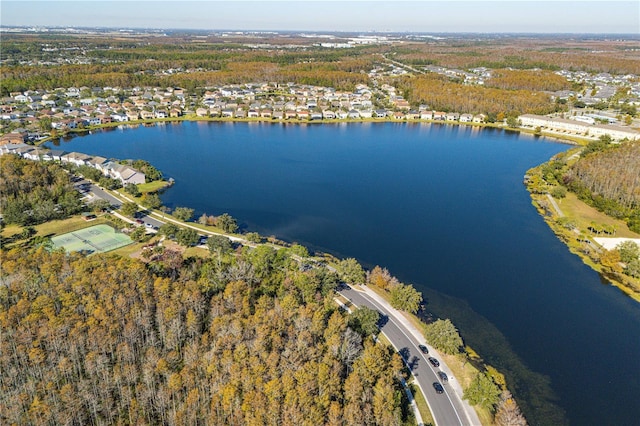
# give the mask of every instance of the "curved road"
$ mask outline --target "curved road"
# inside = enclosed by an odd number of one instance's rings
[[[436,425],[445,426],[479,424],[477,418],[472,420],[467,415],[462,401],[449,384],[443,385],[445,392],[441,394],[437,394],[433,386],[433,382],[439,382],[436,373],[439,369],[432,366],[427,359],[429,355],[422,354],[417,345],[425,342],[420,342],[383,306],[361,291],[357,291],[348,286],[344,285],[338,292],[357,306],[366,306],[379,312],[382,318],[380,329],[405,359],[405,363],[410,367],[413,374],[427,401]]]

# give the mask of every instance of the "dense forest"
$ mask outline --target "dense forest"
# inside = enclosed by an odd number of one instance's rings
[[[515,70],[502,69],[498,70],[494,70],[490,79],[486,82],[486,86],[502,89],[538,91],[557,91],[570,89],[572,85],[566,78],[550,71],[542,70],[531,71],[529,70]]]
[[[494,117],[498,114],[516,116],[524,112],[540,114],[545,114],[556,111],[557,106],[548,95],[538,92],[533,92],[526,90],[511,90],[477,86],[467,86],[451,81],[445,76],[434,74],[428,74],[423,76],[407,77],[398,80],[397,84],[403,92],[407,94],[407,98],[411,103],[426,104],[435,110],[453,111],[461,113],[483,113]]]
[[[207,260],[166,256],[154,270],[136,260],[104,255],[85,257],[58,252],[14,250],[1,252],[0,319],[2,334],[0,341],[0,422],[4,424],[161,424],[210,425],[231,424],[277,425],[362,424],[399,425],[409,420],[399,381],[402,376],[403,361],[387,347],[374,343],[366,328],[353,325],[349,316],[338,309],[331,296],[337,277],[326,269],[300,270],[297,263],[281,251],[262,246],[234,256],[218,255]]]
[[[373,59],[370,55],[356,56],[362,53],[360,49],[344,51],[270,51],[256,50],[234,45],[146,45],[133,48],[91,50],[87,55],[99,62],[90,64],[64,64],[52,66],[25,65],[21,64],[3,65],[1,69],[0,94],[5,95],[11,92],[38,89],[51,90],[60,87],[123,87],[146,86],[159,87],[176,86],[193,90],[197,87],[267,81],[283,83],[292,82],[332,87],[337,89],[352,90],[356,84],[368,82],[368,76],[359,72],[372,68]],[[38,46],[32,46],[33,42],[14,42],[8,43],[9,52],[33,52]],[[188,73],[164,73],[170,69],[190,70]]]
[[[558,37],[514,38],[492,38],[488,36],[475,39],[447,39],[422,43],[407,44],[400,48],[391,48],[397,55],[396,59],[402,62],[421,64],[433,64],[448,67],[466,69],[477,67],[485,67],[493,69],[502,69],[507,68],[523,70],[536,68],[546,70],[578,70],[597,73],[604,72],[615,74],[640,74],[640,63],[637,59],[637,42],[631,39],[603,40],[572,38],[563,39]]]
[[[562,179],[564,184],[584,201],[596,207],[611,216],[622,219],[626,219],[630,229],[636,232],[640,232],[640,142],[630,142],[619,144],[612,144],[603,139],[587,146],[583,152],[583,157],[567,170]]]
[[[41,223],[53,219],[61,219],[80,212],[84,208],[78,192],[72,186],[69,174],[57,164],[23,159],[14,155],[2,155],[0,159],[0,211],[5,222],[23,225],[31,225]]]

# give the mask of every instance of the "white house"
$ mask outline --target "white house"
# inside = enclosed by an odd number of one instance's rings
[[[141,184],[145,183],[145,174],[129,166],[119,164],[111,163],[109,170],[109,174],[112,178],[120,180],[124,187],[128,184]]]
[[[569,120],[560,118],[553,118],[530,114],[526,114],[519,117],[523,127],[540,128],[552,131],[570,133],[596,139],[607,134],[614,140],[620,140],[625,139],[636,140],[640,139],[640,133],[632,129],[613,125],[593,125],[573,120]]]
[[[478,114],[473,117],[473,122],[476,123],[483,123],[485,122],[486,116],[483,114]]]
[[[467,123],[472,122],[473,118],[473,115],[464,113],[466,114],[460,114],[459,121],[462,123]]]
[[[124,114],[122,114],[116,113],[111,116],[112,120],[116,121],[117,122],[125,122],[129,121],[128,116]]]

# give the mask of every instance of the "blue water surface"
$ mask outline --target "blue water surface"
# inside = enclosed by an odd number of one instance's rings
[[[186,123],[100,132],[61,143],[61,148],[107,157],[146,159],[177,183],[161,196],[168,207],[189,206],[196,210],[195,215],[230,213],[244,229],[296,242],[344,257],[355,257],[367,266],[383,265],[401,280],[425,291],[433,290],[454,298],[499,330],[515,355],[529,371],[548,381],[556,400],[525,375],[517,373],[511,384],[519,397],[530,398],[531,391],[566,415],[562,421],[577,425],[633,425],[640,419],[640,305],[607,284],[557,239],[536,212],[522,183],[525,171],[569,147],[546,139],[499,130],[435,124],[372,123],[291,125],[259,123]],[[531,396],[526,413],[532,424],[557,423],[539,408]],[[484,340],[474,345],[489,352],[494,342]]]

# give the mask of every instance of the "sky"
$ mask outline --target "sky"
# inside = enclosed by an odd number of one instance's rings
[[[1,0],[0,5],[0,26],[50,26],[181,29],[274,31],[281,30],[306,31],[377,31],[441,33],[477,32],[482,33],[547,33],[640,34],[640,1],[568,1],[562,0],[548,1],[508,0],[496,1],[474,0],[457,1],[439,0],[415,0],[411,1],[385,0],[338,1],[286,0],[281,1],[207,0],[186,1],[172,0],[83,0],[69,1],[47,0]]]

